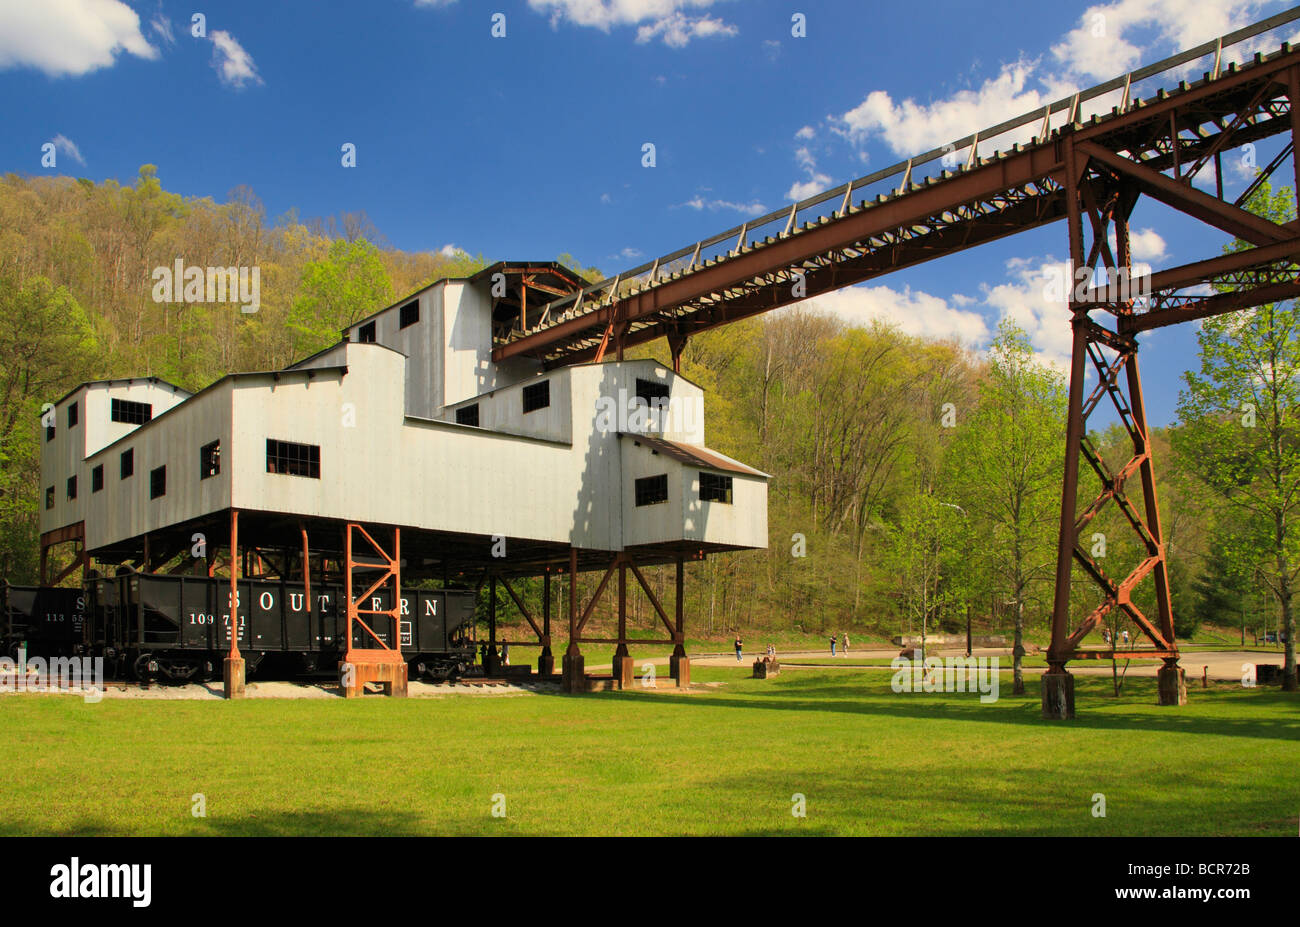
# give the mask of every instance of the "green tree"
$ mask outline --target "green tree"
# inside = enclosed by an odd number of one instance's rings
[[[1025,606],[1035,588],[1049,581],[1054,571],[1060,481],[1063,470],[1063,441],[1067,395],[1062,375],[1047,365],[1036,361],[1026,333],[1004,319],[990,350],[988,372],[979,386],[975,409],[958,431],[946,457],[946,474],[980,528],[976,541],[999,592],[1010,599],[1015,619],[1013,669],[1015,695],[1024,693],[1022,662]]]
[[[95,341],[85,313],[64,287],[57,287],[43,277],[32,277],[20,285],[8,277],[0,277],[0,418],[0,577],[19,582],[36,580],[35,552],[38,548],[39,446],[38,425],[42,404],[56,400],[78,382],[91,377]]]
[[[1279,303],[1205,319],[1198,332],[1200,370],[1184,374],[1185,388],[1180,394],[1178,413],[1183,425],[1174,438],[1182,465],[1217,493],[1233,516],[1223,521],[1222,550],[1237,572],[1257,570],[1279,604],[1286,634],[1283,688],[1296,691],[1294,592],[1300,565],[1300,405],[1300,314],[1293,303]],[[1295,217],[1291,189],[1272,190],[1266,182],[1247,205],[1253,211],[1283,225]],[[1246,245],[1237,241],[1225,250],[1239,250]]]
[[[336,342],[342,329],[393,301],[393,290],[379,250],[363,237],[350,242],[339,238],[331,242],[327,254],[321,259],[310,261],[303,267],[298,296],[289,315],[288,326],[295,336],[294,345],[296,357],[306,356]]]

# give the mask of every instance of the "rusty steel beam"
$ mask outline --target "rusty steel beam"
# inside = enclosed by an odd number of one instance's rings
[[[1286,47],[1280,54],[1151,99],[1083,125],[1068,126],[1062,134],[976,162],[954,176],[903,187],[899,193],[862,208],[841,209],[809,229],[781,233],[776,239],[733,248],[729,255],[699,264],[695,258],[686,272],[643,287],[623,297],[594,298],[608,280],[589,288],[597,308],[494,347],[494,360],[531,355],[552,366],[589,360],[601,352],[597,340],[616,318],[630,326],[620,344],[630,346],[670,334],[679,335],[683,324],[698,331],[794,302],[789,286],[777,285],[757,301],[731,311],[722,307],[754,288],[753,280],[846,250],[878,250],[865,244],[884,235],[948,226],[964,230],[960,235],[920,235],[924,243],[911,249],[910,264],[952,252],[1033,226],[1018,221],[1000,227],[998,218],[987,213],[962,221],[960,213],[972,204],[1036,182],[1064,183],[1061,147],[1066,134],[1082,145],[1095,145],[1111,159],[1111,167],[1131,172],[1157,192],[1207,216],[1231,223],[1233,229],[1268,243],[1280,239],[1273,225],[1234,213],[1229,205],[1158,173],[1178,158],[1205,159],[1220,151],[1228,134],[1237,145],[1284,131],[1275,109],[1275,96],[1284,95],[1297,54]],[[856,283],[882,271],[879,263],[838,268],[823,291]],[[1161,148],[1161,135],[1211,122],[1217,129]],[[1039,224],[1061,218],[1063,210],[1042,212]],[[688,317],[669,320],[665,313],[684,308]],[[708,310],[694,303],[713,299],[721,306]],[[1212,118],[1219,113],[1238,116],[1229,123]],[[845,186],[844,200],[849,200],[857,181]],[[1129,151],[1140,159],[1121,158],[1116,151]],[[1055,197],[1054,191],[1035,194],[1035,199]],[[544,315],[561,314],[554,303]]]
[[[1144,193],[1172,208],[1201,220],[1235,237],[1259,246],[1264,246],[1291,239],[1294,235],[1291,230],[1164,175],[1146,166],[1114,153],[1094,143],[1083,141],[1077,143],[1078,150],[1083,154],[1119,171],[1139,186]]]

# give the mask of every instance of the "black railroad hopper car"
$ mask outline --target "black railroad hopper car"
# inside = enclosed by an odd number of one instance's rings
[[[53,593],[76,592],[86,608],[74,643],[62,642],[72,652],[104,657],[107,674],[143,680],[202,681],[218,676],[230,643],[229,578],[128,573],[116,576],[88,578],[82,590],[39,590]],[[336,672],[345,648],[344,589],[339,585],[312,585],[310,610],[302,583],[255,579],[237,580],[238,644],[249,674],[292,676]],[[388,647],[396,637],[413,674],[442,679],[459,674],[474,662],[474,650],[470,639],[475,607],[474,593],[460,590],[403,590],[402,614],[396,629],[390,616],[363,614],[359,616]],[[378,648],[375,638],[358,624],[354,626],[354,648]],[[365,606],[379,611],[391,607],[391,590],[377,590]],[[24,604],[31,587],[9,587],[10,597]],[[29,655],[43,654],[44,648],[29,638]]]
[[[0,654],[16,660],[20,649],[25,642],[30,655],[45,657],[73,656],[81,653],[85,634],[86,592],[81,588],[11,586],[4,582],[0,587]]]

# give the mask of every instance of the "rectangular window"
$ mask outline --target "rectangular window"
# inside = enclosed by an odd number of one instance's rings
[[[668,482],[666,473],[655,476],[637,479],[635,483],[635,506],[642,506],[668,502]]]
[[[55,488],[52,486],[46,488],[45,501],[45,507],[48,511],[54,507],[55,497]]]
[[[112,398],[111,403],[111,421],[137,425],[144,424],[152,419],[152,408],[151,404]]]
[[[268,473],[282,474],[320,478],[320,446],[300,444],[267,439],[266,450],[266,465]]]
[[[457,409],[456,412],[456,423],[464,425],[479,427],[479,406],[476,402],[475,404]]]
[[[66,488],[66,492],[68,500],[75,500],[77,497],[77,476],[73,475],[67,479]]]
[[[102,490],[104,485],[104,469],[102,464],[95,466],[92,470],[92,493],[97,492]]]
[[[163,496],[166,492],[166,467],[162,466],[151,471],[150,478],[150,498],[153,499]]]
[[[54,425],[47,425],[45,428],[45,440],[47,443],[53,440],[56,433],[56,429]]]
[[[75,427],[78,423],[79,415],[78,403],[74,402],[67,408],[67,423],[69,428]]]
[[[399,311],[400,315],[399,324],[399,329],[404,329],[409,326],[415,324],[419,321],[419,303],[417,299],[402,306]]]
[[[358,330],[358,335],[357,339],[358,343],[375,343],[377,339],[376,334],[376,323],[373,321],[361,326]]]
[[[214,441],[200,448],[200,480],[220,474],[220,441]]]
[[[548,407],[550,403],[549,390],[549,380],[545,380],[539,383],[524,387],[522,392],[523,402],[523,412],[528,413],[539,409]]]
[[[670,387],[665,383],[638,378],[636,380],[635,394],[638,399],[643,399],[651,409],[656,408],[657,403],[668,400],[670,395]]]
[[[133,449],[129,449],[121,453],[120,460],[120,479],[125,479],[131,477],[134,471],[133,466]]]
[[[700,483],[699,496],[702,501],[718,502],[728,504],[732,503],[732,477],[705,472],[700,472]]]

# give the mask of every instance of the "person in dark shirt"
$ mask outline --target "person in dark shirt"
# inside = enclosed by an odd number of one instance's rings
[[[832,634],[829,639],[830,641],[831,655],[835,656],[836,651],[837,639],[836,635]]]
[[[734,644],[736,658],[738,662],[742,660],[742,650],[743,644],[740,635],[737,635]]]

